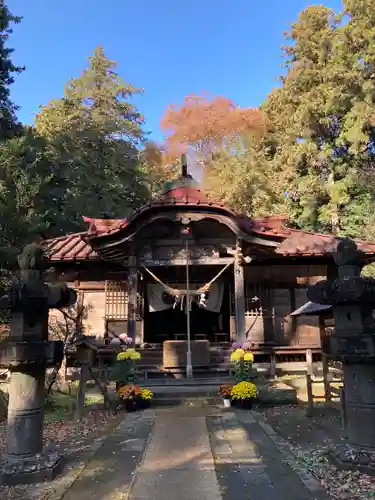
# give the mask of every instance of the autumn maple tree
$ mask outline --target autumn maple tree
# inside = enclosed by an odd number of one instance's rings
[[[211,99],[205,95],[189,95],[184,98],[182,105],[170,104],[161,121],[161,128],[166,134],[166,147],[172,153],[180,154],[191,148],[196,152],[206,157],[216,151],[227,147],[240,138],[252,135],[258,135],[264,132],[266,125],[264,116],[258,109],[250,108],[240,108],[231,100],[225,97],[218,96]]]

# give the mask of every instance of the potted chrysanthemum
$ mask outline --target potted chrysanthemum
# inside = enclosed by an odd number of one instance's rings
[[[116,383],[116,391],[122,386],[128,384],[134,383],[136,380],[135,362],[141,358],[141,354],[133,349],[128,349],[119,353],[116,358],[116,362],[114,367],[113,378]]]
[[[231,354],[231,358],[232,368],[233,374],[237,382],[245,380],[249,380],[251,376],[254,359],[254,355],[251,351],[252,344],[247,341],[242,344],[237,343],[233,344],[233,350]]]
[[[231,393],[231,397],[233,401],[239,404],[242,408],[247,409],[251,409],[253,402],[257,395],[257,389],[255,384],[251,382],[246,381],[242,381],[233,386]]]
[[[138,409],[138,404],[141,393],[141,389],[138,385],[134,384],[124,384],[119,388],[117,392],[119,399],[127,411],[134,411]]]
[[[229,384],[222,384],[220,387],[220,395],[222,396],[223,400],[224,407],[227,408],[231,407],[231,391],[233,386]]]
[[[145,388],[141,388],[141,390],[139,396],[139,405],[141,409],[145,409],[149,407],[153,398],[153,392],[149,389]]]

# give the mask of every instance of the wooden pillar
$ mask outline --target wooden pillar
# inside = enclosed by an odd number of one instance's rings
[[[141,346],[144,342],[144,326],[145,304],[145,297],[146,291],[145,286],[145,282],[142,278],[142,274],[138,273],[138,292],[140,299],[137,308],[137,313],[138,317],[136,325],[136,344]]]
[[[89,364],[85,363],[81,365],[80,374],[78,390],[76,398],[75,415],[75,419],[78,420],[82,417],[84,409],[87,387],[87,383],[89,379]]]
[[[135,345],[136,335],[137,306],[138,277],[136,261],[136,257],[134,255],[129,257],[128,280],[128,336],[133,339],[133,345]]]
[[[236,325],[236,341],[241,342],[246,341],[245,320],[245,298],[244,275],[244,269],[242,259],[241,241],[238,239],[236,246],[236,256],[234,264],[234,287],[235,303]]]
[[[324,343],[325,335],[325,321],[323,317],[319,316],[320,340],[321,353],[322,363],[323,378],[324,390],[324,395],[326,404],[329,404],[331,400],[331,388],[329,376],[330,376],[329,371],[328,358],[324,351],[323,347]]]
[[[314,373],[313,368],[313,358],[312,351],[311,349],[307,349],[306,352],[306,366],[308,375],[310,375],[310,377],[313,377]]]
[[[307,409],[307,416],[312,416],[314,407],[314,403],[313,384],[311,376],[312,375],[306,374],[307,395],[308,402]]]

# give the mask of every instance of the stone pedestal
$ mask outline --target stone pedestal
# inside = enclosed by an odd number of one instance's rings
[[[57,454],[43,454],[44,388],[45,371],[38,367],[34,367],[12,373],[9,391],[8,424],[8,435],[7,458],[0,466],[0,483],[11,485],[22,483],[37,482],[53,479],[59,471],[61,459]]]
[[[67,307],[74,304],[77,298],[75,292],[64,285],[50,287],[43,282],[43,272],[47,266],[47,260],[42,251],[37,245],[28,245],[19,257],[20,279],[12,284],[9,293],[0,299],[0,307],[10,309],[12,314],[9,338],[0,345],[0,367],[8,368],[11,373],[9,392],[7,456],[0,464],[0,483],[11,485],[52,480],[60,470],[61,458],[58,453],[43,452],[43,432],[45,391],[44,387],[46,368],[57,366],[63,357],[63,342],[48,341],[48,312],[50,308]]]
[[[12,459],[8,457],[6,461],[0,463],[0,484],[7,485],[12,485],[36,483],[53,480],[61,471],[62,467],[62,457],[58,454],[54,452],[49,453],[45,452],[29,458],[19,459]]]
[[[345,393],[347,425],[347,429],[348,441],[361,449],[375,452],[375,365],[344,364]]]
[[[350,469],[359,470],[370,475],[375,475],[375,365],[351,364],[344,364],[345,398],[345,409],[347,426],[346,428],[348,443],[340,446],[335,450],[331,452],[331,457],[338,467]]]
[[[361,470],[369,474],[375,475],[375,322],[373,316],[373,310],[375,306],[375,279],[360,276],[362,260],[355,243],[350,240],[342,240],[339,244],[334,258],[338,268],[338,275],[336,279],[319,282],[308,290],[308,298],[313,302],[326,305],[332,305],[335,322],[335,328],[332,334],[325,341],[323,347],[324,353],[328,358],[342,362],[344,372],[345,414],[346,428],[348,440],[347,444],[340,446],[330,454],[335,464],[345,468]]]
[[[27,458],[42,453],[43,435],[43,424],[44,416],[43,412],[44,400],[44,382],[45,376],[44,371],[36,368],[12,373],[9,390],[8,423],[8,457],[11,459],[20,459]]]

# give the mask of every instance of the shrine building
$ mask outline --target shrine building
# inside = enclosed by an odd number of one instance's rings
[[[332,235],[311,233],[289,228],[285,217],[277,216],[250,218],[239,214],[222,203],[211,201],[192,179],[185,175],[157,198],[148,202],[126,219],[99,219],[83,217],[87,227],[85,231],[48,240],[44,243],[54,270],[52,280],[67,282],[77,290],[80,304],[87,306],[82,321],[82,328],[86,334],[98,337],[119,335],[126,332],[134,338],[137,346],[147,344],[160,347],[165,340],[187,340],[187,307],[189,307],[191,340],[196,341],[206,340],[211,346],[227,345],[236,338],[249,338],[259,349],[266,347],[291,352],[303,349],[320,349],[320,334],[319,319],[314,316],[291,317],[291,313],[307,302],[307,287],[335,273],[335,265],[332,256],[339,240]],[[375,260],[375,243],[357,241],[358,247],[362,252],[364,265]]]

